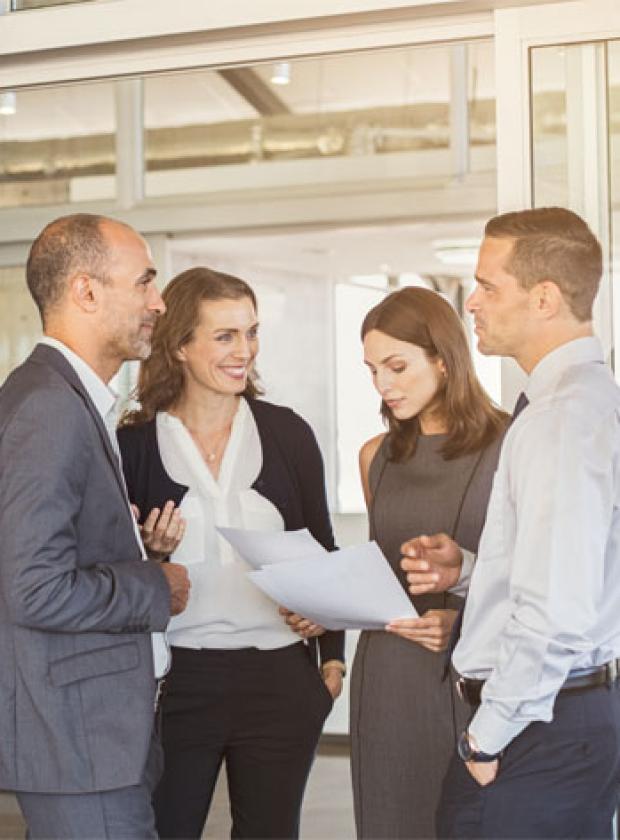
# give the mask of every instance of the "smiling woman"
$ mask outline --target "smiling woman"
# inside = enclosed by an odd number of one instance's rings
[[[310,427],[289,409],[257,399],[258,316],[255,294],[243,280],[205,268],[192,268],[173,279],[162,295],[167,309],[154,328],[152,355],[141,366],[138,387],[139,409],[128,416],[118,434],[130,499],[144,512],[174,501],[186,522],[186,535],[171,557],[187,567],[192,586],[188,608],[168,625],[173,658],[161,703],[165,772],[154,799],[160,837],[200,837],[220,767],[226,762],[234,837],[297,837],[302,796],[323,723],[342,687],[344,634],[326,632],[282,611],[247,578],[248,566],[217,533],[217,526],[274,531],[307,528],[328,551],[335,548],[325,495],[322,458]],[[300,642],[300,637],[317,636],[322,668],[316,668],[316,638]]]

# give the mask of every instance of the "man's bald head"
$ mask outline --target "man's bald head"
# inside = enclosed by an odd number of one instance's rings
[[[31,246],[26,267],[26,276],[28,287],[39,310],[44,326],[48,313],[61,302],[68,287],[67,280],[79,273],[87,274],[104,283],[109,282],[110,252],[106,234],[106,227],[113,225],[128,227],[121,223],[102,216],[87,214],[73,214],[55,220],[46,226]]]

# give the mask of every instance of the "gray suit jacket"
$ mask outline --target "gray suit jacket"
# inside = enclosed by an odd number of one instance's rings
[[[19,791],[67,793],[101,791],[139,783],[152,731],[155,688],[150,630],[164,630],[169,617],[169,588],[158,564],[142,561],[125,497],[118,463],[103,422],[70,364],[56,349],[40,344],[23,365],[14,371],[0,390],[0,788]]]

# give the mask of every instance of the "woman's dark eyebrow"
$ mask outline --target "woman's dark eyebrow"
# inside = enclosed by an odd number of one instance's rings
[[[238,332],[243,331],[237,327],[220,327],[214,329],[213,333],[226,332]],[[257,328],[259,325],[258,321],[248,327],[245,331]]]

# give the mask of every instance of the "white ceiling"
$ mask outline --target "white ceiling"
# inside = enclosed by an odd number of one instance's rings
[[[172,240],[172,251],[190,258],[194,264],[225,264],[230,261],[265,271],[311,274],[341,280],[357,275],[416,273],[423,274],[471,277],[474,272],[472,266],[447,266],[438,260],[434,253],[433,241],[449,239],[481,239],[486,218],[432,221],[416,224],[399,224],[298,231],[293,230],[275,234],[182,238]]]

